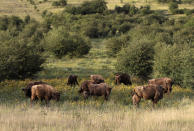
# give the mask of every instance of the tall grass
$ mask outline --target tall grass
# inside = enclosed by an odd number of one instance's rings
[[[90,107],[84,108],[68,109],[68,105],[65,105],[63,108],[51,107],[48,108],[35,106],[31,107],[27,107],[23,104],[12,107],[3,105],[0,105],[0,127],[2,131],[7,131],[12,130],[16,131],[19,130],[23,131],[34,130],[39,130],[43,131],[54,130],[60,131],[65,130],[73,130],[88,131],[86,130],[105,131],[113,130],[122,131],[126,130],[133,131],[190,131],[194,130],[194,103],[178,108],[156,109],[152,110],[144,109],[131,109],[126,107],[121,109],[116,108],[106,108],[102,110]]]

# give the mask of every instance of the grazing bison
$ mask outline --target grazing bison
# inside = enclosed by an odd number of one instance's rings
[[[90,77],[92,82],[95,84],[105,83],[103,82],[105,82],[103,77],[100,75],[91,75]]]
[[[25,87],[27,88],[22,88],[22,91],[24,91],[26,97],[32,98],[31,97],[31,87],[35,85],[43,84],[47,84],[46,83],[41,81],[37,81],[35,82],[31,82]]]
[[[85,81],[81,84],[81,86],[79,92],[79,93],[83,93],[84,97],[84,98],[88,98],[88,96],[104,96],[106,101],[107,99],[108,101],[108,98],[111,92],[112,88],[107,85],[106,83],[95,84],[91,81],[87,80]]]
[[[117,85],[122,83],[126,85],[131,85],[132,84],[131,81],[130,76],[128,74],[124,73],[117,73],[115,76],[115,84],[117,84]]]
[[[68,83],[66,84],[71,86],[73,85],[76,86],[74,85],[79,85],[78,81],[77,80],[78,76],[74,75],[70,75],[68,78]]]
[[[80,88],[78,92],[81,93],[85,91],[89,91],[89,85],[93,84],[92,81],[88,80],[87,80],[82,83],[81,84]]]
[[[172,87],[173,83],[172,79],[166,77],[164,78],[152,79],[148,81],[148,84],[152,84],[161,85],[163,87],[164,91],[164,93],[166,93],[170,94],[171,90],[172,92]]]
[[[89,91],[85,90],[83,93],[85,98],[88,98],[88,96],[104,96],[105,100],[108,100],[108,98],[111,92],[112,88],[108,86],[108,85],[104,83],[99,83],[101,84],[90,84],[88,90]]]
[[[151,100],[153,103],[153,105],[157,103],[159,100],[163,98],[163,90],[162,86],[158,85],[148,85],[146,86],[138,86],[134,88],[134,93],[132,98],[133,102],[133,104],[138,106],[141,99],[142,98],[144,98],[146,100]]]
[[[47,105],[51,99],[55,99],[53,100],[59,101],[60,97],[60,93],[56,91],[53,87],[47,84],[38,84],[40,85],[35,85],[31,87],[31,103],[38,98],[38,99],[42,101],[42,100],[46,100],[45,101]]]

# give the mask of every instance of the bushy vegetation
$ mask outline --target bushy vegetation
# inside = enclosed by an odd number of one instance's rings
[[[156,0],[160,3],[166,3],[175,2],[179,4],[185,3],[189,3],[189,4],[193,2],[192,0]]]
[[[194,88],[194,83],[193,79],[194,77],[193,73],[194,69],[194,49],[187,45],[180,45],[176,44],[172,45],[171,45],[160,44],[156,45],[156,51],[154,67],[154,76],[157,77],[162,77],[167,76],[174,79],[175,84],[182,86],[180,87],[190,88]]]
[[[48,33],[47,37],[45,39],[46,48],[50,51],[54,53],[58,58],[61,58],[63,56],[68,55],[72,57],[79,56],[77,57],[82,56],[88,53],[90,49],[90,42],[85,38],[84,37],[77,34],[71,34],[66,31],[65,28],[61,27],[54,29]]]
[[[191,83],[189,79],[193,78],[192,74],[186,81],[186,77],[193,71],[192,64],[188,63],[190,59],[188,61],[184,61],[188,66],[185,73],[177,73],[170,68],[172,74],[158,73],[156,72],[164,72],[159,70],[161,65],[157,65],[156,57],[160,57],[166,60],[165,54],[163,58],[156,53],[160,46],[156,46],[161,43],[170,47],[176,45],[184,50],[191,48],[189,52],[193,52],[193,42],[194,38],[193,25],[192,10],[180,9],[178,7],[177,1],[170,1],[174,3],[170,5],[170,10],[175,14],[183,12],[191,16],[180,18],[171,18],[162,11],[151,10],[150,6],[135,7],[134,5],[125,4],[121,7],[117,6],[112,10],[108,10],[105,0],[94,0],[96,1],[85,2],[79,6],[67,6],[62,12],[56,13],[52,13],[47,10],[42,12],[43,22],[36,22],[27,15],[24,20],[17,17],[1,17],[0,24],[0,29],[3,31],[1,39],[6,42],[10,39],[9,35],[14,37],[14,40],[20,43],[19,39],[24,39],[26,43],[35,46],[34,48],[39,50],[36,52],[44,53],[47,57],[48,62],[53,53],[57,58],[61,58],[65,56],[69,56],[69,58],[75,57],[96,58],[103,59],[104,57],[114,59],[117,55],[116,70],[113,65],[107,66],[104,63],[102,69],[96,69],[92,68],[84,74],[92,73],[92,71],[96,73],[104,71],[110,72],[102,74],[109,74],[113,71],[119,71],[126,72],[135,77],[145,80],[152,77],[168,76],[172,78],[175,82],[183,87],[191,87]],[[97,44],[93,45],[96,38],[101,39],[103,44],[103,51],[95,50],[102,47]],[[82,72],[80,67],[74,72]],[[172,61],[172,66],[176,65],[176,61]],[[72,70],[72,69],[67,69],[69,74]],[[186,60],[186,56],[191,57],[188,53],[184,58]],[[181,48],[185,46],[186,44],[187,48]],[[106,51],[108,55],[104,54]],[[96,48],[90,48],[96,46]],[[178,63],[184,63],[182,61]]]
[[[71,6],[70,6],[65,10],[69,13],[74,14],[80,14],[84,15],[89,14],[102,13],[106,11],[107,9],[106,2],[103,0],[96,0],[89,2],[87,1],[82,4],[80,4],[82,5],[77,7]]]
[[[1,23],[0,38],[0,72],[1,72],[0,76],[0,80],[11,79],[22,79],[26,78],[31,77],[36,73],[42,69],[42,65],[44,61],[44,59],[41,54],[42,54],[42,47],[39,43],[41,40],[43,36],[43,32],[44,31],[39,28],[40,25],[36,22],[32,22],[28,16],[26,17],[25,22],[21,19],[17,17],[14,16],[10,17],[6,17],[6,16],[0,18]]]
[[[62,7],[67,5],[67,1],[65,0],[61,0],[57,1],[53,1],[52,6],[61,6]]]
[[[154,52],[152,43],[149,43],[149,41],[145,41],[141,40],[143,41],[136,41],[136,43],[130,43],[128,47],[127,48],[123,48],[119,53],[117,59],[117,63],[116,67],[119,72],[125,72],[132,75],[133,76],[138,77],[144,80],[147,80],[150,76],[152,72],[153,60],[153,56]]]

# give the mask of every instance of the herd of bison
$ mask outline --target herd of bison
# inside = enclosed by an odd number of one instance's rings
[[[159,100],[163,98],[163,93],[168,93],[168,94],[172,91],[172,87],[173,81],[169,78],[165,77],[165,78],[152,79],[148,81],[148,85],[138,86],[134,88],[132,95],[132,100],[134,105],[138,106],[141,99],[142,97],[146,100],[152,100],[154,106]],[[108,98],[111,92],[112,88],[112,87],[105,83],[105,82],[104,78],[100,75],[90,75],[90,80],[86,80],[82,82],[80,88],[78,92],[83,95],[83,96],[86,100],[89,96],[104,96],[105,100],[108,100]],[[37,82],[32,82],[27,85],[28,86],[22,89],[24,91],[25,95],[31,99],[31,104],[33,101],[40,100],[45,100],[46,104],[52,99],[59,101],[60,97],[60,93],[57,91],[51,86],[44,82],[40,81],[35,81]],[[129,75],[125,73],[119,73],[115,74],[115,84],[117,85],[122,83],[126,85],[132,85],[131,80]],[[74,86],[79,84],[77,80],[78,77],[75,75],[69,75],[67,85]]]

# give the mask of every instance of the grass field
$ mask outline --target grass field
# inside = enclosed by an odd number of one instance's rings
[[[103,97],[91,97],[87,100],[84,100],[82,96],[78,94],[78,87],[72,88],[65,85],[67,79],[42,79],[46,82],[53,86],[62,93],[61,99],[57,104],[55,101],[51,101],[49,107],[46,106],[44,102],[34,103],[31,107],[30,100],[26,98],[21,90],[30,80],[20,81],[5,81],[0,83],[1,90],[0,91],[0,127],[2,131],[19,130],[27,131],[28,130],[61,130],[100,130],[98,131],[107,130],[129,130],[138,131],[142,130],[147,131],[153,131],[157,130],[162,131],[192,131],[194,128],[193,121],[194,123],[194,94],[193,90],[180,88],[173,85],[173,93],[169,96],[165,95],[163,99],[159,102],[155,108],[152,107],[152,103],[149,101],[142,100],[138,109],[132,106],[131,93],[134,86],[126,86],[122,85],[118,86],[114,86],[112,79],[106,79],[106,82],[113,86],[112,92],[108,101],[104,101]],[[82,80],[78,82],[84,81]]]
[[[92,47],[89,53],[90,54],[88,54],[82,58],[76,58],[70,59],[68,58],[64,58],[61,60],[54,58],[49,58],[45,64],[44,65],[45,70],[42,71],[38,73],[36,77],[39,78],[65,78],[71,74],[75,74],[79,76],[81,78],[85,77],[84,78],[88,77],[92,74],[100,74],[104,76],[105,77],[110,77],[114,71],[114,65],[116,61],[116,59],[115,58],[111,58],[106,55],[106,50],[104,42],[106,42],[106,39],[96,39],[92,40]]]
[[[1,112],[0,121],[0,126],[2,131],[14,130],[23,130],[27,131],[32,130],[38,130],[45,131],[50,130],[54,131],[55,130],[59,131],[70,130],[89,131],[93,130],[100,131],[110,131],[108,130],[117,131],[125,131],[123,130],[135,131],[190,131],[194,130],[194,105],[192,102],[191,104],[183,107],[177,108],[173,108],[153,110],[137,109],[139,110],[124,108],[119,110],[115,109],[106,109],[100,110],[92,108],[80,108],[69,110],[65,107],[61,109],[39,107],[27,108],[22,105],[13,107],[0,106],[0,114]]]

